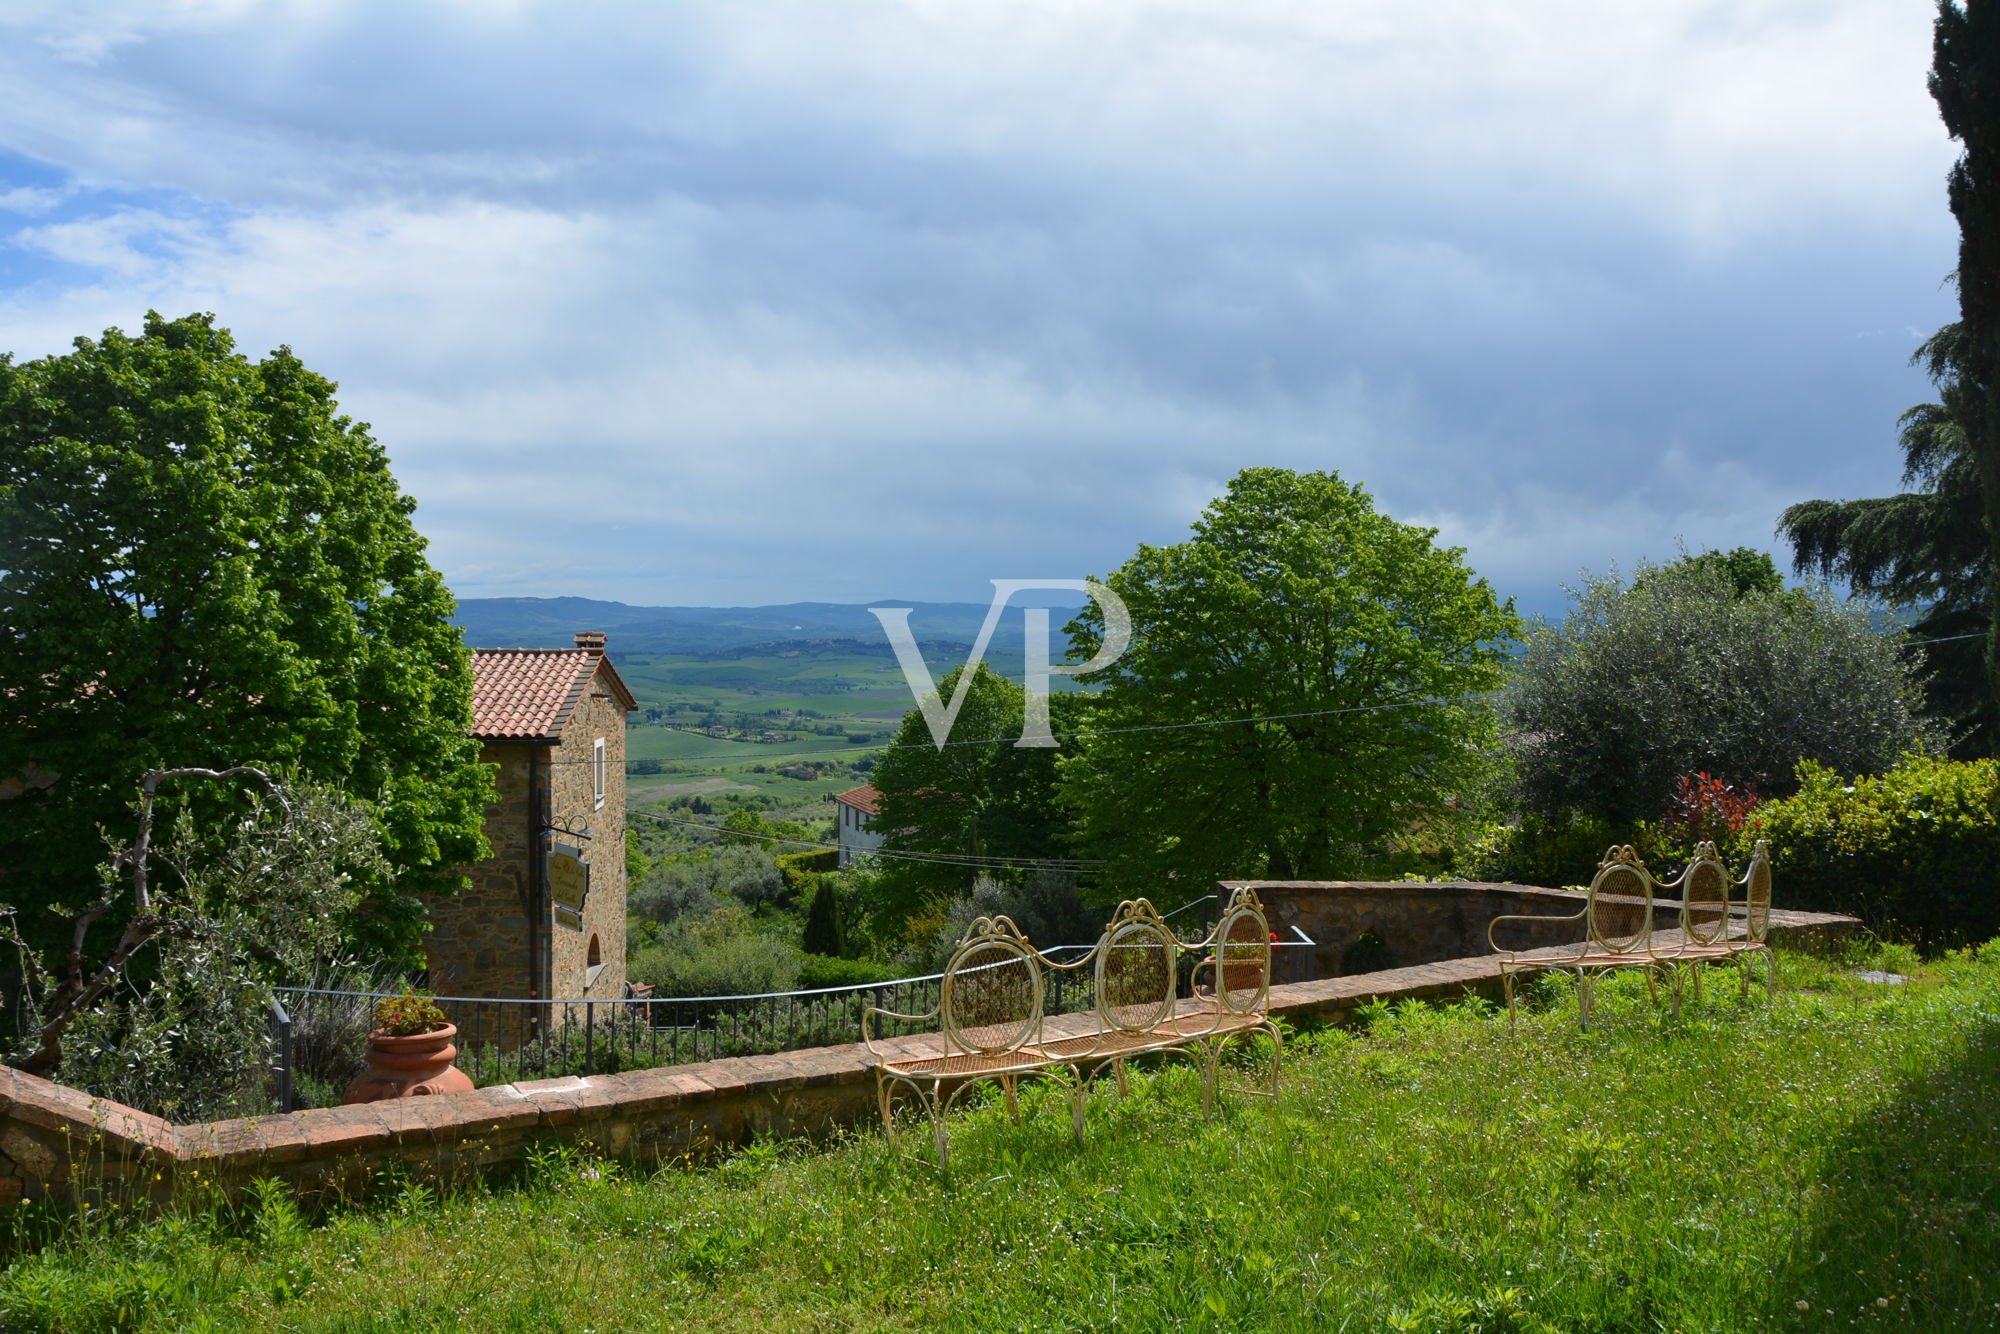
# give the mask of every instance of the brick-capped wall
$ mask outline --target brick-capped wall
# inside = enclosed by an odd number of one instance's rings
[[[1219,905],[1239,886],[1254,888],[1274,929],[1286,940],[1295,926],[1314,942],[1312,976],[1335,977],[1355,971],[1344,963],[1349,950],[1363,934],[1373,934],[1385,947],[1390,967],[1407,967],[1492,953],[1487,931],[1495,917],[1518,915],[1555,919],[1574,916],[1585,905],[1583,893],[1509,884],[1463,881],[1449,882],[1224,881]],[[1510,949],[1527,949],[1579,942],[1585,935],[1581,919],[1565,922],[1510,924],[1501,928],[1500,945]],[[1655,929],[1677,928],[1679,901],[1655,900]],[[1635,924],[1643,912],[1641,899],[1629,900]]]
[[[78,1184],[162,1202],[192,1182],[234,1195],[256,1177],[277,1177],[304,1194],[361,1191],[379,1170],[396,1163],[427,1174],[452,1175],[519,1159],[535,1142],[587,1142],[608,1154],[650,1162],[729,1149],[760,1135],[813,1138],[875,1116],[873,1077],[865,1048],[853,1044],[607,1075],[540,1080],[448,1094],[197,1125],[178,1125],[0,1066],[0,1203],[67,1192]],[[1370,999],[1447,998],[1498,990],[1498,958],[1488,954],[1377,973],[1272,987],[1270,1011],[1283,1019],[1338,1017]],[[1803,941],[1843,935],[1860,927],[1851,916],[1774,911],[1773,934]],[[925,1034],[882,1044],[903,1055],[936,1051],[937,1037]],[[1088,1031],[1089,1015],[1050,1018],[1051,1038]]]

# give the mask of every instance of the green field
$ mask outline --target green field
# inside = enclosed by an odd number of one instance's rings
[[[711,655],[638,653],[614,656],[614,664],[640,704],[628,726],[628,803],[635,807],[696,795],[712,798],[763,796],[780,803],[819,802],[868,780],[849,768],[810,781],[779,774],[777,768],[800,760],[861,760],[888,743],[914,701],[899,667],[890,657],[799,641],[772,646],[771,653],[728,658]],[[960,665],[960,658],[926,658],[935,680]],[[641,774],[632,767],[638,761],[658,761],[666,772]],[[1077,689],[1068,678],[1057,678],[1056,690]],[[724,727],[726,736],[706,733],[711,722]]]
[[[643,705],[656,704],[676,709],[763,712],[776,709],[810,709],[832,717],[906,710],[911,702],[907,684],[893,660],[882,656],[828,653],[807,649],[771,655],[718,660],[694,655],[637,654],[615,656],[617,669]],[[950,666],[933,663],[933,671],[941,676]]]
[[[695,655],[636,654],[616,656],[615,665],[641,705],[628,727],[628,803],[636,809],[690,795],[725,800],[762,796],[786,806],[821,803],[867,779],[847,765],[810,780],[776,772],[801,760],[862,760],[890,738],[912,701],[901,673],[890,659],[799,645],[769,655],[724,659]],[[638,761],[660,761],[664,773],[634,772]],[[718,719],[728,735],[707,735],[704,725]],[[786,711],[817,716],[777,717]]]

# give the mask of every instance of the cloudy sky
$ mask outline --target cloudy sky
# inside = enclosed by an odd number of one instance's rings
[[[1433,526],[1524,608],[1553,611],[1574,574],[1693,546],[1765,546],[1786,503],[1894,489],[1894,417],[1929,391],[1907,356],[1951,314],[1956,235],[1942,187],[1953,152],[1927,95],[1929,0],[1294,0],[815,0],[617,5],[10,1],[0,12],[0,349],[36,357],[146,312],[214,311],[252,353],[289,343],[386,445],[439,565],[460,595],[586,595],[654,605],[986,598],[989,578],[1102,573],[1143,542],[1172,542],[1239,467],[1331,468],[1367,484],[1389,514]]]

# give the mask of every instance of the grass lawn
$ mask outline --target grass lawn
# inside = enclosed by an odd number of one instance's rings
[[[1215,1123],[1200,1122],[1194,1079],[1172,1066],[1138,1077],[1127,1101],[1094,1100],[1087,1147],[1072,1146],[1064,1104],[1038,1096],[1015,1127],[990,1103],[955,1124],[950,1178],[892,1156],[872,1130],[826,1149],[767,1144],[720,1164],[646,1172],[553,1152],[515,1180],[436,1193],[414,1182],[385,1182],[374,1201],[302,1219],[278,1194],[234,1212],[196,1207],[149,1223],[59,1223],[31,1211],[17,1216],[14,1261],[0,1278],[0,1322],[10,1329],[569,1330],[1222,1330],[1484,1331],[1989,1330],[2000,1328],[2000,945],[1918,970],[1909,986],[1870,986],[1836,965],[1788,956],[1775,1005],[1715,975],[1708,1000],[1677,1023],[1649,1008],[1633,978],[1601,988],[1603,1025],[1581,1034],[1562,988],[1514,1034],[1484,1006],[1378,1012],[1365,1031],[1299,1035],[1276,1104],[1234,1097]]]

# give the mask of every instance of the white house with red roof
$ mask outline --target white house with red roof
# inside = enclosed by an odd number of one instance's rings
[[[881,846],[884,836],[872,827],[880,812],[881,792],[872,786],[864,785],[836,795],[837,819],[838,865],[845,866],[854,858],[873,851]]]

